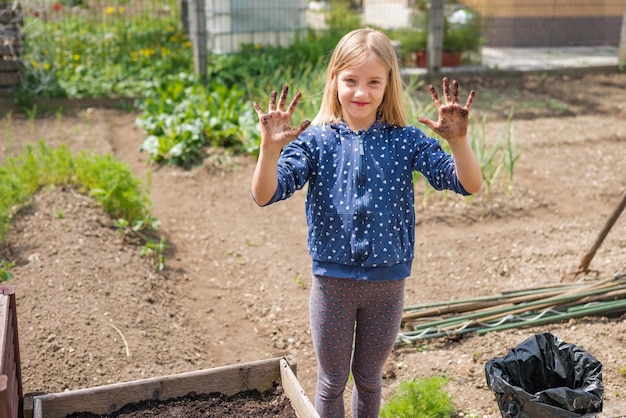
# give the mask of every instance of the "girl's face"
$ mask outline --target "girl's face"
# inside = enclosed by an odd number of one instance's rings
[[[376,121],[378,108],[382,102],[388,82],[388,70],[374,55],[360,65],[347,68],[336,74],[338,100],[341,105],[343,121],[354,131],[366,130]]]

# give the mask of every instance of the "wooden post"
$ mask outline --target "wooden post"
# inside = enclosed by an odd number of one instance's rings
[[[431,0],[429,14],[429,18],[427,48],[427,71],[429,74],[440,71],[441,67],[441,61],[443,45],[444,27],[444,19],[443,0]]]
[[[185,34],[190,35],[190,26],[189,19],[190,15],[189,8],[189,0],[180,0],[180,9],[181,25],[182,29]]]
[[[618,55],[618,62],[621,66],[626,64],[626,4],[625,7],[622,23]]]
[[[193,47],[194,63],[195,74],[200,76],[205,83],[207,80],[207,67],[208,63],[207,54],[207,28],[206,17],[205,0],[191,0],[194,4],[190,9],[190,25],[191,39]]]

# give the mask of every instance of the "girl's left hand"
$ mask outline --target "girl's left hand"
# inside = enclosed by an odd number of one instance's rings
[[[455,79],[452,83],[452,89],[450,88],[449,79],[446,77],[443,78],[443,91],[445,98],[445,104],[442,103],[435,89],[431,84],[429,87],[432,99],[438,110],[439,120],[435,122],[425,117],[419,117],[418,121],[426,125],[439,135],[451,143],[465,140],[467,135],[469,112],[476,92],[471,90],[464,107],[459,104],[459,94],[458,83]]]

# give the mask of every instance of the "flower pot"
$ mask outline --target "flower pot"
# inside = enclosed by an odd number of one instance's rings
[[[462,64],[462,52],[453,52],[443,51],[442,54],[441,67],[456,67]],[[427,68],[427,55],[426,51],[417,51],[416,56],[416,63],[417,67],[422,68]]]

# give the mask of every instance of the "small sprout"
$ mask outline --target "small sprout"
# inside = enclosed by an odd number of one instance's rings
[[[293,279],[293,281],[296,285],[302,289],[306,289],[306,284],[301,275],[299,274],[301,273],[297,273]]]
[[[15,264],[4,261],[0,261],[0,283],[5,282],[9,280],[13,277],[11,271],[10,273],[10,269],[14,267],[14,265]]]

